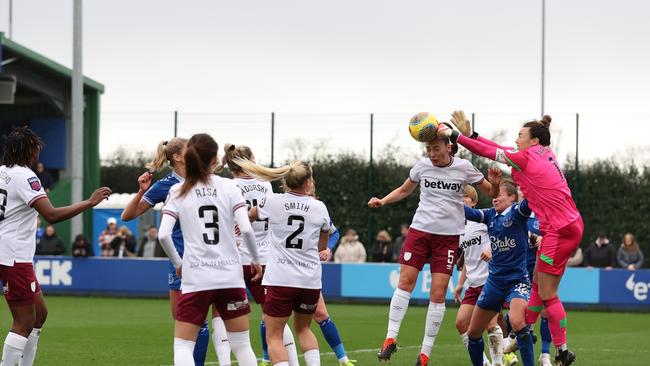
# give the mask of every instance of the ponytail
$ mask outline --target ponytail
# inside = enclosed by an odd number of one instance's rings
[[[294,161],[287,165],[277,168],[269,168],[261,166],[246,159],[237,158],[232,161],[237,164],[244,173],[258,178],[263,180],[270,181],[282,179],[285,186],[291,189],[297,189],[302,187],[312,175],[312,169],[306,162],[300,161]]]
[[[173,167],[174,164],[173,159],[173,154],[180,154],[187,143],[187,139],[183,138],[175,137],[168,141],[162,141],[158,144],[155,155],[151,162],[147,163],[145,166],[149,171],[153,173],[162,170],[167,161]]]
[[[241,167],[235,161],[235,159],[245,159],[249,161],[253,159],[253,155],[252,151],[248,146],[240,145],[236,146],[233,144],[226,143],[224,147],[224,156],[222,160],[222,165],[227,165],[230,171],[234,174],[242,174],[243,172]]]
[[[216,158],[218,151],[218,145],[214,139],[208,134],[196,134],[191,137],[187,144],[187,147],[184,155],[186,175],[185,179],[181,186],[179,196],[183,197],[199,182],[207,184],[213,172],[209,170],[213,158]]]

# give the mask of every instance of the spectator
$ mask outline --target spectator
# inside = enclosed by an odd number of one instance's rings
[[[366,262],[366,251],[364,245],[359,241],[355,230],[349,229],[341,240],[335,253],[334,260],[337,263],[362,263]]]
[[[393,262],[393,256],[392,239],[389,233],[385,230],[381,230],[377,235],[376,239],[376,243],[373,249],[372,256],[374,262]]]
[[[143,239],[141,244],[138,249],[138,257],[148,258],[159,257],[164,257],[166,256],[162,248],[158,239],[158,231],[156,226],[151,226],[148,230],[147,234]]]
[[[638,245],[634,236],[632,233],[626,233],[623,239],[623,241],[617,253],[617,257],[618,263],[621,268],[625,268],[629,270],[635,270],[642,267],[644,262],[644,256]]]
[[[36,168],[36,174],[40,182],[46,193],[49,193],[50,191],[54,186],[54,180],[50,174],[46,171],[42,162],[38,162]]]
[[[41,226],[41,222],[40,215],[37,219],[36,226],[37,224],[36,235],[36,241],[37,245],[38,243],[41,239],[43,236],[45,231],[43,227]]]
[[[136,242],[134,238],[133,233],[125,226],[121,226],[117,234],[111,242],[110,246],[113,252],[113,257],[123,258],[124,257],[133,257],[137,256],[136,249]]]
[[[583,256],[581,248],[578,246],[574,251],[572,255],[569,259],[567,263],[567,266],[572,267],[577,267],[582,265],[583,261]]]
[[[72,255],[75,257],[90,257],[94,256],[94,250],[93,246],[83,234],[78,234],[75,239],[72,245]]]
[[[393,247],[393,261],[398,261],[399,258],[401,254],[401,252],[403,245],[404,239],[405,239],[409,229],[409,225],[407,224],[402,224],[400,227],[400,236],[396,238]]]
[[[45,230],[45,233],[39,242],[36,247],[36,254],[41,255],[62,255],[65,251],[65,247],[63,242],[56,234],[55,228],[51,225],[48,225]]]
[[[115,217],[110,217],[107,221],[107,226],[105,230],[100,234],[99,239],[99,244],[101,252],[101,256],[113,256],[114,254],[113,250],[111,246],[111,243],[117,234],[117,221]]]
[[[610,244],[609,240],[604,232],[600,232],[595,242],[590,245],[584,252],[584,263],[587,268],[604,268],[608,270],[612,269],[616,264],[616,249]]]

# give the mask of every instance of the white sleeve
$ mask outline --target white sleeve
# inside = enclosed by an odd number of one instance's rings
[[[272,193],[270,194],[264,198],[262,200],[257,207],[258,217],[259,220],[263,220],[269,218],[272,212],[271,205],[272,207],[272,203],[275,198],[275,195],[276,194]]]
[[[466,161],[466,170],[465,168],[466,176],[466,180],[469,184],[473,185],[477,185],[483,182],[485,179],[484,175],[479,171],[468,161]]]
[[[164,205],[162,209],[162,215],[166,214],[171,216],[178,220],[178,208],[175,201],[172,197],[175,191],[173,186],[170,190],[166,199]]]
[[[258,252],[254,232],[249,220],[248,215],[248,211],[245,209],[246,205],[244,205],[235,210],[234,215],[235,221],[239,228],[241,235],[251,257],[253,263],[258,264],[259,260]]]
[[[172,235],[173,229],[177,221],[177,217],[172,215],[167,212],[163,212],[162,219],[158,234],[159,240],[163,249],[171,261],[175,268],[179,268],[182,264],[182,260],[179,254],[176,250],[173,244]]]
[[[332,226],[333,226],[330,217],[326,206],[321,202],[323,211],[323,220],[321,228],[321,231],[326,231],[331,232]]]
[[[411,169],[409,173],[409,178],[412,182],[417,183],[421,182],[420,181],[421,171],[419,161],[411,168]]]
[[[22,201],[26,204],[31,207],[33,203],[42,198],[46,198],[47,197],[38,177],[34,176],[25,175],[21,175],[18,182],[16,182],[17,192]]]

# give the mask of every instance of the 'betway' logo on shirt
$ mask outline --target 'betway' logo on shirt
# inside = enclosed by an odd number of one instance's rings
[[[482,237],[480,236],[479,236],[466,240],[462,241],[461,245],[460,243],[460,248],[462,249],[466,249],[474,245],[481,245],[482,241]]]
[[[449,183],[442,181],[429,181],[428,179],[424,179],[424,187],[427,188],[440,189],[445,190],[449,190],[453,191],[460,192],[462,188],[462,184],[458,183]]]

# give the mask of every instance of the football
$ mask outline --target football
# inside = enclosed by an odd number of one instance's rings
[[[409,132],[412,137],[416,140],[420,142],[424,142],[429,141],[435,138],[437,132],[438,122],[436,117],[426,112],[422,112],[415,115],[410,119],[409,126]]]

